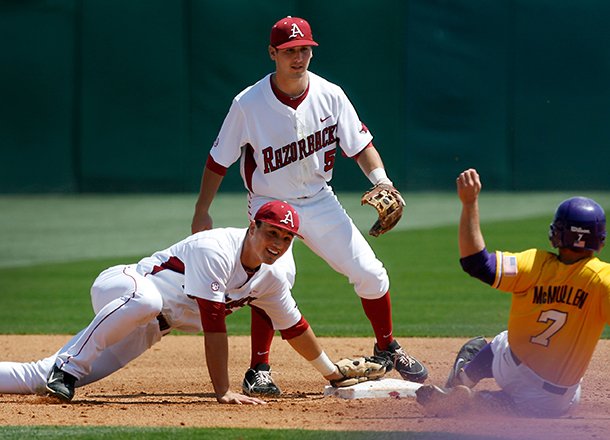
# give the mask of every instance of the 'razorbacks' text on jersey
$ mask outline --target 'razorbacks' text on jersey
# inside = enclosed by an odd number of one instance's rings
[[[309,72],[309,88],[307,96],[296,110],[280,102],[275,96],[271,86],[271,74],[265,77],[236,96],[226,117],[218,136],[209,154],[217,164],[227,168],[241,158],[241,174],[246,188],[252,193],[276,199],[293,199],[310,196],[317,193],[331,180],[337,147],[341,148],[346,156],[353,157],[372,141],[372,135],[360,120],[353,106],[341,88],[314,74]]]

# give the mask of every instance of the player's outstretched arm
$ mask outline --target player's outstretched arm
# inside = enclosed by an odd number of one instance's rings
[[[462,204],[462,208],[459,227],[459,237],[458,241],[460,252],[460,257],[463,258],[481,252],[485,247],[485,242],[480,227],[478,196],[481,190],[482,186],[479,175],[475,169],[469,169],[462,172],[456,179],[457,192]]]
[[[377,379],[385,375],[389,366],[388,362],[385,358],[365,357],[360,357],[352,359],[342,359],[336,363],[333,363],[322,349],[318,342],[312,329],[308,326],[307,330],[298,336],[287,339],[290,345],[315,368],[334,386],[341,387],[353,385],[364,381]]]
[[[225,404],[265,404],[263,400],[234,392],[230,390],[228,368],[228,344],[227,333],[213,332],[204,332],[205,346],[205,353],[208,370],[218,402]]]

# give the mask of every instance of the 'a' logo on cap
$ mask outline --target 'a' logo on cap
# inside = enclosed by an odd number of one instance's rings
[[[291,210],[287,210],[286,214],[284,218],[285,219],[280,220],[280,223],[286,224],[286,225],[290,224],[290,226],[293,230],[294,229],[294,225],[292,212]]]
[[[290,36],[288,37],[291,38],[291,39],[296,37],[299,36],[304,39],[304,35],[296,23],[293,23],[292,26],[291,30],[292,32]]]

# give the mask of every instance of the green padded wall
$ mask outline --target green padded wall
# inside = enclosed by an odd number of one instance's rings
[[[397,0],[334,2],[318,0],[227,0],[221,3],[208,0],[0,0],[0,193],[45,192],[197,192],[204,162],[234,95],[273,69],[267,50],[270,25],[287,14],[308,18],[320,47],[316,48],[310,69],[343,87],[372,133],[391,177],[402,191],[452,190],[457,172],[474,165],[483,173],[487,190],[610,189],[605,166],[610,160],[607,142],[610,137],[610,30],[610,4],[604,0],[557,2],[549,0]],[[333,186],[339,190],[363,191],[369,183],[351,159],[337,159]],[[222,191],[244,191],[236,164],[223,181]]]

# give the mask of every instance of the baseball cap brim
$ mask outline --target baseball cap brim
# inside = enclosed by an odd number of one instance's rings
[[[259,220],[262,222],[286,231],[291,233],[298,237],[298,238],[303,239],[303,237],[292,229],[288,227],[287,227],[281,223],[272,221],[270,220]]]
[[[300,39],[298,40],[289,41],[287,42],[274,47],[276,47],[276,49],[284,49],[293,47],[304,46],[319,46],[317,45],[319,44],[312,40]]]

